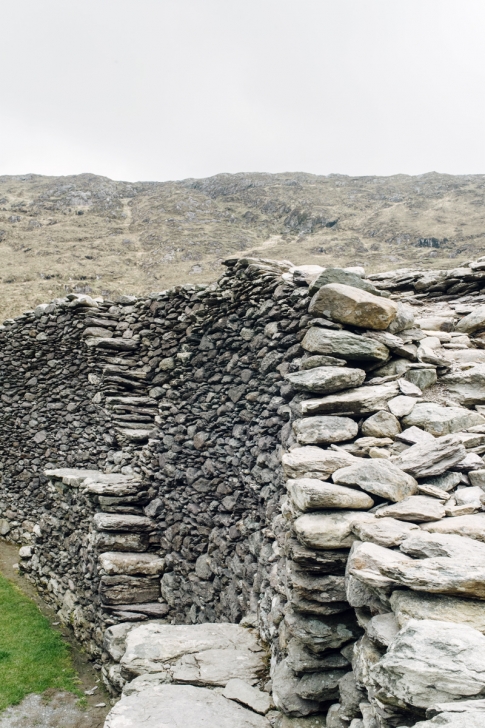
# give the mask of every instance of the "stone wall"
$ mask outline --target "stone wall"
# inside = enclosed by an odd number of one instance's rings
[[[272,693],[277,710],[291,716],[326,715],[329,728],[414,726],[434,704],[485,695],[485,679],[464,677],[448,689],[429,688],[429,679],[445,683],[457,665],[451,645],[460,640],[478,666],[483,623],[479,566],[485,527],[481,496],[484,485],[485,386],[483,260],[453,271],[397,271],[364,278],[363,270],[295,268],[285,261],[226,260],[227,273],[212,286],[183,286],[143,299],[124,297],[115,303],[73,294],[6,323],[0,331],[0,354],[2,385],[0,534],[21,544],[21,567],[75,631],[116,691],[132,676],[120,645],[110,648],[109,630],[155,619],[163,624],[239,623],[256,627],[271,653],[271,670],[260,686]],[[436,658],[430,657],[435,627],[450,638]]]

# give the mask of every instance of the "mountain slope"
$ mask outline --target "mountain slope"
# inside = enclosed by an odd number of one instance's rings
[[[206,179],[169,182],[122,183],[91,174],[63,177],[31,175],[0,177],[0,320],[70,291],[87,292],[109,296],[125,293],[150,293],[183,282],[207,282],[215,279],[221,270],[219,261],[230,254],[256,254],[303,263],[363,265],[371,272],[398,267],[446,268],[479,255],[485,248],[485,175],[453,176],[434,173],[413,177],[404,175],[380,177],[317,176],[303,173],[261,174],[234,174],[222,174]]]

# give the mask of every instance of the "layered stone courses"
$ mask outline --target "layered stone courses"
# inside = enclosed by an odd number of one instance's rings
[[[463,287],[456,291],[456,271],[390,273],[364,278],[359,272],[333,269],[312,279],[287,262],[232,258],[217,285],[180,287],[143,299],[123,297],[115,303],[72,294],[5,323],[0,330],[2,389],[0,535],[21,544],[21,568],[74,631],[99,666],[109,689],[124,695],[108,719],[109,728],[145,723],[156,726],[166,704],[175,728],[179,700],[188,728],[197,728],[197,700],[211,721],[218,710],[222,721],[259,726],[321,725],[326,715],[329,728],[387,728],[454,724],[453,702],[466,700],[457,720],[477,721],[485,694],[484,621],[485,462],[485,370],[481,359],[485,325],[480,268],[462,269]]]

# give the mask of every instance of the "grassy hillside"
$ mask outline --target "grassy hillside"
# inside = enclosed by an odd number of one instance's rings
[[[485,253],[485,175],[455,176],[432,173],[415,177],[403,175],[377,177],[317,176],[303,173],[222,175],[206,179],[158,183],[126,183],[88,174],[66,177],[22,176],[0,177],[0,321],[70,291],[115,296],[120,293],[151,293],[181,282],[208,282],[220,275],[220,260],[230,254],[246,254],[289,259],[296,263],[363,265],[370,271],[407,267],[439,268],[453,266]]]

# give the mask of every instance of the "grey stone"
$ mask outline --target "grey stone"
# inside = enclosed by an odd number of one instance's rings
[[[330,283],[321,287],[310,302],[309,313],[316,315],[323,315],[337,322],[375,330],[384,330],[396,318],[397,312],[396,303],[354,287],[339,283]]]
[[[346,365],[346,361],[332,356],[319,355],[315,355],[302,359],[300,366],[300,370],[308,370],[312,369],[316,367],[331,366],[336,367],[334,366],[342,367]]]
[[[397,439],[408,444],[412,445],[427,442],[433,442],[434,436],[427,432],[415,426],[407,428],[396,436]]]
[[[94,527],[99,531],[103,530],[112,531],[122,531],[145,532],[150,531],[155,529],[155,523],[150,519],[144,516],[116,513],[96,513],[93,518]]]
[[[341,716],[346,718],[348,722],[360,714],[359,704],[367,698],[366,692],[359,687],[356,681],[354,673],[351,671],[345,674],[339,681],[339,687],[341,711]]]
[[[164,559],[159,557],[154,554],[141,553],[105,552],[98,556],[100,567],[109,575],[125,574],[130,575],[140,574],[149,575],[157,575],[163,572],[165,564]]]
[[[374,363],[384,363],[389,357],[389,350],[377,341],[346,331],[341,331],[316,327],[312,327],[307,332],[301,344],[305,350],[315,354],[322,354],[340,357],[348,361],[358,361]]]
[[[367,636],[380,647],[383,649],[387,648],[392,642],[398,633],[400,628],[395,616],[391,611],[391,613],[376,615],[371,618],[366,628]]]
[[[360,509],[368,510],[374,505],[374,501],[365,493],[352,489],[321,481],[316,479],[304,478],[288,481],[287,487],[293,502],[299,510],[304,511],[319,510],[329,508],[361,510]]]
[[[461,482],[461,477],[458,473],[454,472],[444,472],[442,475],[426,478],[426,483],[439,488],[445,491],[450,491],[457,485]]]
[[[443,376],[440,380],[446,387],[462,405],[469,406],[485,403],[485,363],[478,363],[471,367],[463,370],[455,370]]]
[[[381,410],[365,420],[362,426],[362,434],[366,436],[379,437],[388,437],[393,438],[399,435],[401,428],[399,421],[394,415],[387,411]]]
[[[116,662],[120,661],[126,649],[126,638],[129,631],[133,629],[134,625],[130,623],[122,623],[120,624],[114,625],[105,630],[103,638],[103,647]]]
[[[146,728],[179,728],[202,728],[202,726],[224,728],[269,728],[269,722],[264,717],[244,708],[235,702],[227,699],[211,690],[187,685],[176,685],[158,684],[128,696],[123,696],[110,711],[105,723],[105,728],[138,728],[142,725]]]
[[[485,602],[480,600],[424,593],[398,589],[393,592],[390,598],[392,609],[401,628],[411,619],[430,619],[467,625],[485,634]]]
[[[160,597],[160,584],[158,578],[150,577],[141,577],[121,575],[115,576],[103,576],[100,581],[99,586],[99,592],[102,602],[107,605],[132,604],[155,601]]]
[[[365,280],[357,274],[338,267],[330,267],[323,270],[312,282],[309,288],[310,295],[314,295],[322,287],[331,283],[338,283],[364,290],[377,296],[381,296],[381,292],[373,285],[369,281]]]
[[[375,516],[373,520],[355,523],[352,528],[353,532],[360,541],[368,541],[384,547],[391,548],[398,546],[408,537],[411,532],[419,530],[419,526],[415,524],[405,522],[387,517],[383,517],[377,518]]]
[[[437,381],[437,374],[435,369],[429,368],[431,369],[410,369],[402,375],[406,380],[417,386],[420,390],[424,390],[434,385]]]
[[[118,532],[101,531],[94,534],[93,540],[96,546],[99,551],[114,550],[124,552],[143,552],[147,550],[148,546],[148,534],[144,533]]]
[[[466,456],[466,450],[458,438],[452,435],[448,435],[440,437],[436,437],[434,441],[424,442],[412,446],[393,459],[394,465],[415,477],[422,478],[439,475],[456,465]]]
[[[445,509],[439,500],[422,495],[414,495],[402,500],[398,503],[380,508],[375,514],[377,518],[389,517],[399,520],[415,522],[426,522],[439,520],[445,517]]]
[[[293,612],[287,612],[285,616],[285,623],[289,636],[304,646],[313,654],[320,656],[329,651],[341,648],[347,643],[356,639],[362,632],[356,623],[354,616],[348,613],[320,618],[307,616]]]
[[[414,326],[414,314],[413,309],[409,306],[398,301],[397,306],[397,315],[387,328],[388,332],[395,334],[410,329]]]
[[[421,528],[432,533],[454,534],[469,537],[485,543],[485,513],[477,513],[477,514],[458,516],[449,518],[445,518],[437,522],[422,524]]]
[[[406,427],[416,426],[429,432],[436,437],[465,430],[474,425],[485,425],[485,419],[478,413],[459,407],[446,407],[430,402],[422,402],[415,405],[411,413],[403,418],[402,424]]]
[[[415,564],[407,555],[367,542],[357,542],[352,548],[347,565],[348,573],[371,588],[382,588],[386,589],[400,583],[394,574],[400,567],[406,568],[410,564]],[[391,569],[393,575],[390,577]]]
[[[344,441],[352,439],[358,434],[358,424],[348,417],[317,416],[309,418],[303,418],[294,422],[293,427],[297,440],[301,444],[326,444]]]
[[[315,672],[339,669],[348,669],[349,665],[349,661],[339,652],[320,655],[314,654],[296,639],[291,639],[287,646],[287,663],[294,673],[298,675]]]
[[[454,330],[464,333],[470,334],[485,329],[485,305],[482,305],[475,308],[472,312],[460,319],[456,325]]]
[[[324,714],[314,715],[306,717],[293,717],[282,715],[276,725],[276,728],[330,728]]]
[[[387,409],[387,402],[397,394],[398,386],[394,381],[386,384],[362,387],[346,392],[333,394],[320,398],[302,401],[299,406],[302,415],[326,414],[355,415],[364,415]]]
[[[306,547],[320,549],[330,549],[349,548],[357,538],[352,531],[353,524],[361,520],[372,519],[372,515],[357,511],[343,512],[324,511],[320,513],[305,514],[294,521],[294,528],[297,539]]]
[[[360,488],[365,491],[396,502],[414,494],[417,490],[417,483],[414,478],[392,463],[386,460],[374,460],[370,459],[345,467],[334,472],[332,478],[335,483]]]
[[[288,374],[284,377],[291,383],[296,390],[306,392],[321,394],[331,393],[346,389],[360,386],[366,378],[365,370],[342,367],[325,366]]]
[[[300,678],[297,689],[300,696],[308,700],[315,700],[319,702],[326,702],[338,698],[339,694],[339,682],[346,672],[342,670],[333,670],[319,673],[307,673]]]
[[[228,681],[222,693],[225,698],[235,701],[243,705],[248,707],[255,712],[264,715],[271,709],[272,701],[268,694],[257,689],[240,679],[235,678]]]
[[[384,656],[372,669],[372,677],[387,694],[411,706],[424,709],[437,702],[452,701],[473,697],[481,697],[485,692],[485,637],[479,632],[467,626],[431,620],[410,620],[399,633]]]
[[[315,700],[305,699],[299,694],[298,689],[300,680],[287,665],[286,660],[282,660],[275,668],[272,674],[273,690],[273,699],[276,707],[285,713],[294,717],[301,717],[318,712],[319,706],[319,702]]]
[[[358,685],[365,687],[373,687],[371,676],[372,669],[378,662],[382,656],[382,651],[371,641],[366,634],[358,640],[354,646],[352,665],[354,676]]]
[[[395,416],[399,418],[409,415],[412,411],[417,401],[414,397],[407,396],[403,395],[398,395],[398,396],[388,401],[387,405],[391,413]]]
[[[325,480],[336,470],[350,464],[355,462],[355,458],[345,451],[325,450],[317,447],[309,446],[296,448],[287,453],[282,456],[283,469],[287,477],[297,478],[302,477],[312,477],[310,474],[319,479]]]

